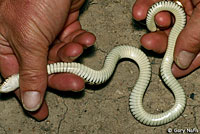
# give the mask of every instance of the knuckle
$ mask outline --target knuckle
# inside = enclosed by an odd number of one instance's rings
[[[20,88],[26,89],[28,88],[30,90],[37,90],[41,89],[42,88],[40,87],[45,88],[46,84],[43,83],[47,83],[47,73],[40,70],[23,70],[23,71],[19,73],[20,77]]]

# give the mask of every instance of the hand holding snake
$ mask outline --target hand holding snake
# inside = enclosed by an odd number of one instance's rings
[[[39,0],[35,1],[19,0],[1,0],[0,4],[0,69],[1,75],[5,78],[13,74],[18,73],[20,74],[20,89],[16,90],[15,93],[18,98],[22,103],[24,107],[27,111],[35,111],[33,112],[29,112],[32,116],[38,120],[41,120],[47,117],[48,113],[48,108],[46,103],[43,98],[45,94],[47,85],[54,89],[66,91],[68,90],[75,91],[81,91],[84,87],[84,80],[77,76],[72,74],[58,74],[47,77],[46,67],[47,63],[52,63],[60,61],[71,62],[80,56],[84,49],[92,45],[95,40],[95,36],[92,34],[83,30],[78,19],[79,15],[79,9],[85,1],[83,0],[58,0],[60,1],[53,0],[49,1]]]
[[[183,6],[187,16],[187,22],[186,26],[180,34],[177,40],[174,56],[174,59],[176,63],[177,64],[173,64],[172,69],[173,75],[176,77],[181,77],[186,75],[193,71],[200,66],[200,53],[199,55],[200,49],[200,20],[199,22],[200,14],[200,0],[181,0],[181,2]],[[169,13],[170,12],[162,12],[157,14],[155,20],[156,20],[156,24],[160,27],[161,30],[156,32],[145,34],[141,39],[141,43],[146,49],[155,51],[157,53],[163,53],[166,51],[167,45],[168,39],[167,41],[171,28],[171,24],[174,23],[174,19],[172,17]],[[148,0],[150,1],[142,0],[136,0],[136,2],[133,7],[133,17],[137,20],[139,21],[145,19],[149,8],[153,3],[160,1],[161,0]],[[183,51],[184,60],[181,56],[181,53]],[[188,54],[184,52],[189,52]]]

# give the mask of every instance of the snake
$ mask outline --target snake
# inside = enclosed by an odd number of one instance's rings
[[[129,103],[130,111],[136,120],[145,125],[154,126],[159,126],[170,122],[178,118],[183,112],[185,108],[186,104],[186,98],[184,90],[176,79],[173,75],[171,69],[173,61],[173,57],[174,49],[176,42],[178,36],[184,27],[186,23],[186,16],[184,10],[181,6],[174,2],[170,1],[161,1],[152,5],[149,9],[147,14],[146,23],[147,27],[151,32],[155,32],[157,29],[154,19],[155,15],[161,11],[167,11],[171,12],[174,16],[176,21],[172,28],[168,38],[168,46],[161,64],[161,76],[164,82],[171,90],[174,96],[175,104],[168,110],[162,113],[157,114],[153,114],[146,112],[143,106],[143,98],[149,84],[151,77],[151,67],[150,62],[148,58],[145,53],[138,48],[132,46],[124,45],[120,45],[113,48],[106,57],[102,69],[98,70],[94,70],[82,64],[74,62],[69,63],[63,62],[52,63],[47,65],[47,71],[48,75],[59,73],[71,73],[79,76],[83,78],[87,83],[92,84],[99,84],[103,83],[108,80],[113,73],[119,60],[123,58],[127,58],[133,60],[138,66],[140,73],[135,85],[130,94],[129,99]],[[0,86],[0,93],[7,93],[16,90],[19,86],[19,74],[13,74],[4,81]]]

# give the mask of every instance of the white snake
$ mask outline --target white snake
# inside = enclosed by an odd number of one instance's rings
[[[142,103],[144,94],[149,83],[151,76],[151,70],[150,63],[146,55],[142,51],[137,48],[130,46],[126,46],[124,45],[115,47],[107,56],[105,61],[104,66],[101,70],[97,71],[87,67],[81,64],[72,62],[73,63],[66,63],[60,62],[47,65],[47,70],[49,75],[55,73],[62,73],[66,72],[75,74],[81,77],[86,81],[93,84],[100,84],[104,82],[109,79],[112,74],[119,59],[124,58],[129,58],[135,61],[138,65],[140,70],[140,74],[134,88],[131,93],[129,101],[130,109],[134,117],[140,122],[146,125],[156,126],[157,125],[162,125],[172,121],[179,117],[184,110],[186,103],[186,99],[185,94],[183,89],[173,75],[172,76],[171,68],[173,61],[174,45],[175,47],[176,40],[179,34],[184,27],[186,22],[186,17],[183,8],[173,2],[169,1],[162,1],[155,4],[149,9],[146,21],[147,26],[150,31],[156,31],[156,26],[154,20],[156,14],[161,11],[168,11],[174,14],[176,21],[170,33],[168,41],[168,47],[161,65],[161,74],[162,78],[166,84],[172,91],[174,95],[175,99],[175,103],[173,107],[167,111],[163,113],[157,114],[151,114],[146,112],[143,107]],[[18,88],[19,88],[19,74],[15,74],[6,79],[4,83],[0,87],[0,92],[5,93],[10,92]]]

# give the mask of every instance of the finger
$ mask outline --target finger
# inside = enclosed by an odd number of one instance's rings
[[[9,50],[8,52],[8,48],[4,48],[4,46],[2,46],[0,52],[0,67],[1,73],[4,78],[6,78],[11,75],[14,74],[18,73],[19,68],[17,67],[19,66],[15,55],[13,55],[13,53]],[[43,101],[43,103],[40,109],[33,113],[31,113],[29,112],[30,115],[37,120],[41,120],[45,119],[48,115],[48,108],[45,101],[44,103]],[[21,101],[20,94],[20,92],[18,88],[15,92],[16,97]],[[2,51],[3,50],[5,51]]]
[[[186,26],[182,31],[179,36],[177,40],[177,43],[175,49],[175,53],[174,55],[176,64],[181,68],[184,69],[188,68],[200,50],[200,30],[196,28],[200,27],[200,23],[198,19],[196,18],[200,18],[200,7],[196,7],[198,8],[195,8],[193,14],[188,22]]]
[[[92,33],[88,32],[85,31],[80,29],[76,29],[73,33],[72,29],[70,33],[67,32],[69,31],[65,31],[66,29],[64,31],[60,38],[61,40],[62,41],[58,41],[54,42],[53,46],[52,47],[49,51],[48,59],[52,62],[49,63],[61,61],[69,62],[74,60],[79,57],[82,53],[83,52],[83,48],[85,48],[89,47],[95,43],[96,38]],[[70,28],[66,28],[68,29]]]
[[[40,106],[42,102],[43,98],[47,83],[46,60],[46,56],[37,54],[37,56],[31,56],[31,53],[26,56],[25,55],[21,58],[20,65],[19,73],[20,75],[20,89],[22,98],[22,102],[25,109],[29,111],[33,111],[37,110]],[[28,59],[24,59],[27,57],[29,57]]]
[[[196,6],[200,3],[200,0],[192,0],[193,5]]]
[[[38,121],[40,121],[45,120],[48,116],[48,107],[45,100],[44,102],[43,100],[43,102],[40,108],[36,111],[32,112],[28,112],[30,115],[32,117]]]
[[[73,0],[72,3],[70,10],[70,12],[72,12],[76,11],[81,8],[81,7],[85,1],[86,0]]]
[[[172,72],[175,77],[182,77],[190,73],[196,69],[200,66],[200,61],[199,63],[200,59],[200,54],[198,54],[191,64],[187,69],[181,69],[175,64],[173,64],[172,68]]]
[[[134,19],[138,21],[144,20],[146,18],[148,9],[153,5],[151,4],[153,4],[160,1],[161,0],[149,0],[151,1],[143,0],[137,0],[134,5],[132,11]],[[156,22],[156,24],[160,27],[169,27],[171,23],[171,15],[167,12],[161,12],[157,14],[155,18]]]
[[[142,46],[148,50],[151,50],[157,53],[164,53],[167,47],[167,42],[168,38],[166,33],[162,31],[159,31],[155,32],[146,34],[143,36],[142,37],[140,41],[141,41]]]
[[[69,36],[73,33],[78,32],[81,30],[81,26],[79,21],[76,21],[72,23],[66,27],[64,29],[59,38],[60,41],[62,41],[67,38],[72,40],[73,36]]]
[[[71,41],[81,44],[86,47],[89,47],[94,44],[94,43],[96,39],[96,37],[91,33],[81,29],[81,26],[79,21],[76,21],[74,22],[65,28],[59,38],[60,41],[68,43],[69,42],[73,42]]]
[[[48,86],[55,89],[63,91],[74,91],[74,92],[83,90],[85,87],[84,80],[78,76],[77,76],[73,74],[64,73],[60,74],[54,74],[48,77]]]
[[[68,16],[68,18],[65,24],[65,27],[69,26],[71,24],[76,21],[77,21],[77,20],[79,16],[79,9],[78,11],[70,13]]]
[[[41,106],[46,88],[47,84],[47,72],[46,68],[47,62],[47,56],[48,46],[49,42],[45,39],[47,38],[42,38],[44,36],[38,36],[41,37],[41,39],[40,40],[36,40],[31,37],[28,41],[28,39],[24,39],[23,35],[19,35],[19,37],[15,37],[12,42],[13,42],[12,47],[17,57],[19,65],[19,71],[20,81],[19,79],[21,97],[22,103],[25,109],[29,111],[36,111]],[[20,38],[18,39],[15,38]]]
[[[49,63],[61,61],[69,62],[74,60],[79,57],[82,53],[83,52],[83,48],[86,48],[94,44],[96,37],[91,33],[87,32],[83,30],[80,30],[73,33],[69,36],[63,39],[63,42],[55,42],[55,43],[51,49],[50,48],[48,58],[51,62]]]
[[[72,23],[65,28],[59,38],[59,39],[61,42],[65,42],[68,43],[73,41],[74,42],[80,43],[81,44],[87,47],[92,46],[96,39],[96,37],[91,33],[81,29],[81,26],[79,21],[76,21]]]
[[[68,57],[74,57],[70,59],[74,60],[75,59],[82,54],[83,50],[83,48],[86,48],[91,46],[95,43],[96,39],[95,35],[92,34],[92,33],[84,31],[85,30],[79,30],[81,31],[74,32],[72,35],[72,42],[67,44],[69,45],[62,48],[64,50],[59,50],[63,53],[62,54],[66,53],[65,54],[69,53],[71,55]],[[64,42],[68,42],[68,41],[67,37],[65,40],[64,38]],[[66,56],[68,56],[67,54]]]
[[[132,14],[135,20],[140,21],[145,19],[147,15],[147,12],[149,8],[150,7],[149,2],[148,2],[145,0],[136,0],[136,1],[133,6],[132,10]]]
[[[165,11],[158,13],[155,17],[155,18],[157,26],[163,28],[167,28],[171,25],[172,21],[172,18],[169,12],[166,12]]]
[[[49,61],[48,63],[50,64],[51,63],[63,61],[64,62],[71,62],[77,58],[82,54],[83,50],[83,46],[77,43],[74,43],[72,42],[67,44],[65,43],[58,43],[56,44],[50,49],[48,57]]]
[[[96,39],[95,35],[92,33],[88,32],[84,31],[86,32],[83,32],[79,34],[73,38],[73,42],[79,43],[80,44],[84,46],[85,47],[89,47],[93,45],[95,43]]]
[[[80,44],[71,42],[72,43],[67,43],[69,44],[65,45],[61,48],[60,48],[58,52],[58,56],[61,60],[62,61],[67,62],[71,62],[78,58],[83,52],[83,48]]]
[[[189,0],[190,1],[186,0],[179,1],[182,3],[182,4],[187,15],[190,16],[192,15],[193,10],[193,6],[191,1]]]
[[[36,111],[32,112],[28,112],[26,111],[28,114],[34,118],[39,121],[44,120],[46,117],[47,119],[48,113],[48,107],[45,101],[44,100],[40,108]],[[18,99],[21,101],[20,95],[20,91],[18,90],[16,90],[15,93]]]

